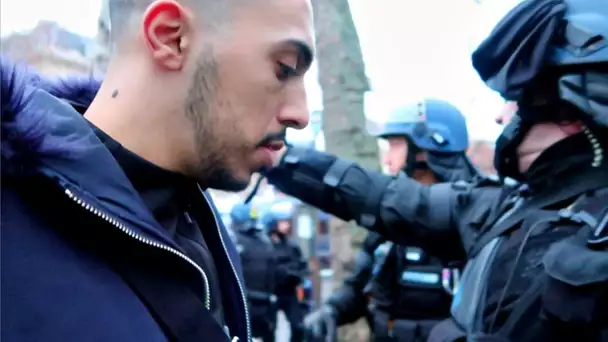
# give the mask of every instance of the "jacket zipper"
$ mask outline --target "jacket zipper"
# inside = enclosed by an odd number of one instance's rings
[[[135,232],[122,223],[117,220],[103,211],[79,198],[75,193],[68,189],[63,190],[67,196],[82,207],[108,223],[122,231],[130,237],[135,239],[144,244],[163,250],[170,252],[175,255],[184,260],[193,266],[199,271],[203,278],[205,287],[205,306],[207,310],[210,310],[210,289],[208,279],[204,271],[194,262],[182,253],[170,247],[147,238]]]
[[[207,203],[211,211],[215,221],[216,228],[222,244],[225,253],[233,272],[238,285],[240,291],[246,318],[247,337],[247,341],[251,341],[251,330],[249,314],[247,306],[246,296],[241,283],[239,279],[238,275],[229,255],[221,232],[219,229],[219,223],[215,212],[211,204],[207,198],[204,194],[203,190],[199,186],[199,190]],[[237,338],[232,340],[234,341],[238,341],[238,338]]]

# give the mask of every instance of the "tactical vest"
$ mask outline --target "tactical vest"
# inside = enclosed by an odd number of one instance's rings
[[[466,266],[462,281],[462,289],[455,297],[452,307],[452,319],[444,322],[433,331],[429,341],[545,341],[594,340],[590,338],[586,339],[584,334],[598,334],[597,324],[605,324],[603,320],[597,322],[599,311],[608,309],[607,301],[608,263],[606,228],[608,209],[608,189],[604,188],[581,196],[570,206],[541,219],[538,223],[549,224],[558,229],[568,229],[575,233],[549,246],[542,260],[543,270],[534,278],[531,286],[521,295],[506,321],[499,330],[488,333],[487,328],[481,324],[481,312],[485,307],[487,276],[488,269],[503,238],[498,230],[494,230],[494,236],[485,236],[483,241],[490,241],[479,249]],[[499,219],[507,221],[510,214],[517,210],[519,205],[515,203],[513,208]],[[552,320],[540,320],[541,312],[552,317]],[[526,244],[527,238],[536,226],[531,226],[522,244]],[[503,292],[507,292],[511,278],[509,277]],[[496,222],[493,226],[499,226],[501,222]]]
[[[459,282],[460,269],[454,265],[445,265],[437,258],[427,254],[424,250],[413,246],[406,247],[394,245],[388,242],[376,248],[374,255],[374,263],[370,284],[366,289],[371,297],[370,302],[370,311],[373,317],[373,325],[374,341],[420,341],[425,340],[434,325],[449,315],[449,306],[453,293]]]
[[[551,246],[543,258],[544,273],[538,275],[530,289],[522,296],[505,324],[495,335],[515,341],[606,341],[608,335],[608,188],[601,190],[601,195],[583,199],[581,203],[560,212],[555,224],[572,224],[580,227],[578,233]],[[539,320],[542,314],[546,319]]]

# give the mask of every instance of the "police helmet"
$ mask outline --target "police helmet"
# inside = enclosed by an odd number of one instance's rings
[[[424,99],[418,102],[401,106],[390,112],[388,118],[385,123],[368,125],[368,129],[371,134],[379,138],[387,138],[393,136],[404,136],[421,150],[426,151],[449,153],[463,152],[468,148],[469,138],[465,119],[461,112],[454,106],[446,101],[434,99]]]
[[[231,209],[230,216],[231,221],[233,225],[247,229],[255,227],[255,223],[257,218],[257,214],[255,209],[252,205],[248,204],[241,203],[236,205]]]
[[[549,63],[559,75],[558,92],[560,99],[569,102],[578,108],[583,120],[592,125],[608,127],[608,3],[604,0],[565,0],[567,7],[558,43],[552,48],[549,58]]]
[[[546,1],[527,0],[522,2],[508,13],[473,54],[473,65],[487,85],[508,100],[518,101],[519,111],[505,128],[496,143],[495,166],[501,175],[521,179],[515,151],[531,127],[538,122],[573,120],[580,120],[586,124],[588,132],[608,129],[608,7],[605,0],[580,0]],[[594,142],[594,149],[600,148],[594,136],[589,139]]]
[[[292,220],[294,213],[294,208],[293,204],[287,201],[281,201],[272,205],[269,210],[270,216],[275,222]]]
[[[260,228],[266,230],[270,232],[273,229],[272,224],[273,223],[272,216],[269,210],[265,211],[263,211],[260,216],[258,223]]]
[[[380,124],[374,124],[368,121],[368,131],[379,138],[388,138],[392,136],[404,136],[410,143],[407,158],[403,171],[409,176],[413,176],[416,169],[430,169],[440,182],[471,179],[480,174],[465,155],[469,142],[468,132],[465,119],[461,112],[453,105],[445,101],[428,98],[417,102],[400,107],[390,113],[387,122]],[[420,151],[427,151],[426,161],[417,160],[416,155]]]
[[[266,210],[263,214],[260,219],[262,225],[270,232],[275,231],[277,227],[278,222],[283,221],[291,221],[294,215],[294,211],[293,204],[285,201],[286,202],[279,202],[275,203]]]
[[[566,8],[560,34],[561,37],[553,47],[549,57],[549,62],[554,65],[559,66],[569,66],[587,64],[603,63],[608,62],[608,7],[604,0],[565,0]]]

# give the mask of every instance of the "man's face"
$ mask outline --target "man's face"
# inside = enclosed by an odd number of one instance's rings
[[[394,176],[398,174],[406,165],[410,150],[408,141],[405,137],[399,136],[395,136],[387,138],[389,148],[384,156],[384,162],[387,166],[390,174]],[[412,178],[424,184],[432,184],[437,182],[432,171],[427,169],[415,169]],[[427,154],[424,150],[416,154],[416,161],[421,162],[425,162],[427,159]]]
[[[277,231],[281,234],[285,236],[291,235],[292,225],[291,221],[286,220],[282,220],[277,222]]]
[[[383,161],[387,165],[390,175],[397,175],[402,169],[405,165],[407,160],[408,152],[408,143],[406,137],[396,136],[387,138],[388,145],[388,149],[384,156]]]
[[[283,147],[284,134],[287,127],[301,129],[308,124],[308,109],[303,77],[312,62],[313,46],[312,12],[309,0],[264,0],[250,4],[243,2],[244,6],[233,13],[229,23],[215,31],[198,22],[194,10],[192,17],[186,16],[184,26],[190,29],[184,37],[191,41],[183,67],[179,71],[187,85],[183,97],[182,113],[173,113],[169,120],[181,120],[180,126],[185,127],[178,141],[188,141],[187,156],[182,167],[187,174],[197,178],[206,186],[228,190],[241,190],[246,187],[252,174],[262,168],[271,166],[275,157],[275,152]],[[166,89],[167,92],[184,90]]]

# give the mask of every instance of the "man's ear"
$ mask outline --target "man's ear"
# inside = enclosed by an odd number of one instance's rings
[[[186,9],[174,0],[153,1],[145,11],[143,25],[143,34],[152,57],[157,64],[163,68],[170,70],[179,70],[183,67],[190,48],[192,20]]]

